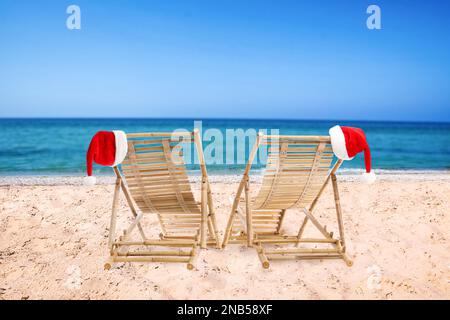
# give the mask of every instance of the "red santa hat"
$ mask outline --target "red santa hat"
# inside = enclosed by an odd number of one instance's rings
[[[91,141],[86,155],[87,169],[87,176],[84,182],[88,185],[93,185],[96,183],[96,179],[92,174],[94,162],[100,165],[114,167],[121,163],[124,159],[128,149],[126,133],[122,131],[98,131],[93,137]]]
[[[366,172],[363,175],[363,180],[368,183],[372,183],[377,179],[374,173],[371,169],[371,158],[370,149],[364,132],[361,128],[348,127],[336,125],[329,130],[333,152],[339,159],[346,160],[352,160],[357,153],[364,152],[364,156]]]

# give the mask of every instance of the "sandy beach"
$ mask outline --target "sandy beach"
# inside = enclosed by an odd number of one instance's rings
[[[450,299],[450,174],[421,175],[414,176],[397,174],[381,176],[375,184],[365,185],[349,177],[340,177],[340,188],[348,250],[355,263],[350,269],[342,260],[310,261],[287,261],[273,262],[267,271],[262,268],[254,249],[238,245],[230,245],[223,250],[213,249],[202,250],[194,271],[187,270],[185,264],[137,263],[118,264],[108,272],[102,268],[107,257],[107,239],[113,188],[112,178],[100,178],[100,184],[91,187],[80,185],[80,178],[0,178],[0,299],[275,299]],[[223,234],[230,207],[230,201],[237,188],[238,176],[211,176],[212,188],[219,228]],[[331,230],[337,231],[331,188],[328,187],[316,210],[316,215]],[[284,231],[296,232],[301,214],[294,210],[287,217]],[[122,198],[119,222],[124,223],[131,217]],[[146,226],[157,231],[156,221],[150,220]],[[259,182],[257,177],[252,185],[255,191]]]

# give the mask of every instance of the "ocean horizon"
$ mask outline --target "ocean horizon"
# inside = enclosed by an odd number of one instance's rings
[[[367,121],[347,120],[318,120],[272,119],[168,118],[1,118],[0,123],[0,176],[33,176],[62,175],[73,176],[84,175],[86,169],[85,156],[91,137],[99,130],[122,130],[129,133],[155,131],[170,132],[177,129],[193,130],[195,121],[201,121],[200,128],[203,133],[210,129],[217,129],[225,135],[226,129],[261,130],[278,130],[280,134],[313,135],[328,135],[328,129],[336,124],[359,127],[365,131],[371,148],[373,168],[380,173],[388,173],[400,171],[417,172],[437,172],[450,170],[450,122]],[[210,174],[239,174],[243,171],[248,154],[246,151],[243,163],[210,163],[207,167]],[[363,165],[363,155],[359,154],[353,161],[345,161],[342,168],[343,173],[362,171]],[[94,175],[112,175],[111,168],[95,166]],[[259,172],[264,166],[257,163],[252,169]],[[207,147],[212,141],[203,140],[203,148]],[[246,140],[246,150],[254,142]],[[196,165],[190,165],[188,169],[197,170]]]

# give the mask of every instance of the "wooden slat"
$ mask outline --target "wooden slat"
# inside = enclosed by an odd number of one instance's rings
[[[125,175],[129,189],[137,205],[145,212],[149,212],[156,213],[162,227],[164,234],[172,234],[179,233],[178,230],[182,233],[186,233],[190,235],[194,234],[199,227],[200,212],[199,207],[192,193],[191,186],[186,174],[183,162],[178,164],[173,163],[171,156],[173,152],[173,148],[167,139],[159,140],[145,140],[129,141],[129,151],[127,157],[122,166],[122,170]],[[135,148],[136,144],[145,147]],[[151,152],[146,151],[147,148],[151,148]],[[148,147],[148,145],[157,145],[153,147]],[[138,151],[145,151],[141,153]]]
[[[282,167],[287,156],[287,150],[288,146],[286,143],[282,143],[280,147],[280,152],[276,166],[275,173],[270,182],[270,187],[269,191],[262,203],[263,204],[256,204],[255,207],[257,209],[265,206],[270,200],[272,196],[274,189],[277,184],[279,176],[282,171]],[[255,203],[259,202],[255,199]]]
[[[132,167],[133,169],[134,176],[139,182],[140,176],[139,169],[137,164],[134,163],[134,146],[133,142],[129,141],[128,144],[128,150],[131,150],[130,156],[129,160],[130,158],[131,163],[133,163]],[[144,191],[142,182],[139,183],[139,188],[141,189],[142,197],[147,207],[155,211],[155,214],[157,212],[156,208],[153,205],[151,201]]]

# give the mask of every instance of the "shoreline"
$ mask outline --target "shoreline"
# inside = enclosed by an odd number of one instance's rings
[[[59,185],[80,186],[84,185],[83,180],[84,176],[64,175],[12,175],[10,176],[0,176],[0,187],[17,186],[57,186]],[[377,172],[377,181],[394,181],[398,182],[431,181],[450,181],[450,171],[395,171],[385,171]],[[209,179],[211,183],[236,183],[240,181],[242,177],[242,173],[228,174],[223,174],[209,173]],[[360,182],[361,173],[350,172],[343,170],[337,176],[341,181]],[[97,175],[97,185],[110,185],[114,184],[115,178],[111,175]],[[251,178],[254,182],[261,182],[263,176],[261,171],[252,173]],[[199,182],[200,176],[197,172],[188,176],[192,182]]]

